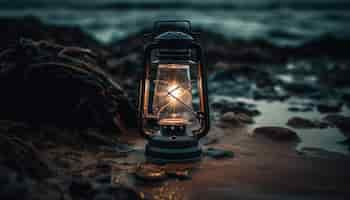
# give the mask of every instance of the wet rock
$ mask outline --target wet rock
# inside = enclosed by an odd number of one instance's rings
[[[122,185],[104,184],[102,184],[97,187],[95,191],[96,195],[95,193],[94,199],[98,199],[105,200],[103,199],[116,200],[137,200],[141,199],[139,194],[133,189]]]
[[[299,138],[296,133],[290,129],[281,127],[267,126],[265,127],[261,127],[255,128],[253,132],[255,136],[256,135],[263,135],[268,138],[278,141],[298,141],[299,139]]]
[[[336,112],[340,112],[342,108],[343,104],[339,101],[335,100],[322,100],[317,103],[317,108],[319,112],[323,113]]]
[[[342,140],[342,144],[350,145],[350,138],[347,139],[343,141]]]
[[[135,172],[136,177],[142,180],[147,181],[159,181],[163,180],[167,178],[167,175],[164,169],[159,166],[151,164],[144,164],[139,166],[138,166]]]
[[[191,173],[190,169],[167,169],[166,172],[168,176],[169,177],[176,178],[182,180],[187,180],[193,178],[191,177]]]
[[[204,152],[205,155],[210,157],[213,158],[217,159],[224,158],[233,158],[234,156],[234,152],[227,150],[220,149],[218,148],[207,148]]]
[[[38,150],[34,146],[29,143],[25,142],[19,138],[13,137],[9,137],[5,135],[0,134],[0,163],[3,163],[10,168],[15,170],[19,172],[24,172],[28,176],[32,178],[41,179],[46,178],[55,174],[55,171],[52,165],[47,159],[40,155]]]
[[[327,123],[314,120],[310,120],[305,118],[299,117],[293,117],[288,120],[287,125],[294,128],[302,128],[300,129],[307,128],[327,128],[328,126],[328,124]]]
[[[103,194],[99,194],[94,197],[93,200],[116,200],[112,195],[108,194],[107,194],[101,193]]]
[[[236,80],[234,81],[210,81],[209,79],[210,84],[208,85],[209,89],[209,94],[213,94],[227,96],[227,95],[232,96],[237,96],[251,98],[251,92],[254,87],[253,83],[245,78],[236,78]]]
[[[315,106],[314,100],[307,99],[309,100],[305,100],[293,101],[293,100],[289,102],[290,106],[289,108],[288,106],[288,110],[292,112],[306,112],[313,111]]]
[[[100,58],[93,50],[76,47],[66,46],[45,41],[34,41],[25,39],[21,39],[14,44],[11,48],[2,51],[0,62],[0,89],[3,95],[0,101],[1,117],[3,118],[23,121],[40,124],[52,124],[64,127],[85,128],[118,129],[122,132],[126,132],[125,129],[129,127],[136,127],[136,109],[121,86],[114,81],[102,69],[103,63]]]
[[[7,167],[0,165],[0,199],[5,200],[28,200],[32,199],[32,195],[30,193],[32,188],[32,184],[30,182],[28,178],[16,173],[17,172]]]
[[[9,200],[28,200],[32,199],[30,193],[30,186],[25,182],[14,182],[9,184],[8,184],[1,188],[0,191],[0,199]]]
[[[8,168],[9,167],[1,166],[0,164],[0,188],[1,188],[6,185],[14,181],[17,177],[17,175],[15,171]]]
[[[95,182],[102,184],[111,183],[111,176],[109,175],[100,175],[96,177],[95,178]]]
[[[254,90],[253,93],[253,98],[257,100],[276,100],[281,101],[285,100],[290,97],[289,96],[285,90],[284,92],[284,89],[277,87],[268,87],[264,88],[259,88]]]
[[[238,65],[232,65],[228,68],[226,68],[219,70],[211,77],[213,82],[214,81],[221,80],[219,81],[228,80],[235,80],[238,78],[245,77],[251,80],[256,80],[261,79],[258,81],[262,82],[264,81],[267,82],[273,82],[270,78],[270,74],[262,69],[257,67],[255,67],[248,65],[236,64]]]
[[[345,88],[347,89],[342,89],[340,92],[340,94],[343,100],[348,104],[350,103],[350,88]]]
[[[315,157],[331,159],[344,159],[349,160],[349,157],[343,154],[335,152],[328,151],[320,148],[310,147],[304,147],[299,150],[297,150],[298,153],[302,155],[310,156],[311,157]]]
[[[77,45],[81,46],[85,48],[89,47],[97,51],[102,55],[107,55],[106,49],[108,48],[97,41],[91,36],[87,34],[82,30],[76,27],[68,27],[52,25],[42,22],[39,18],[31,16],[24,16],[26,17],[6,18],[1,17],[0,21],[0,25],[7,28],[7,30],[0,33],[1,42],[0,43],[0,49],[6,48],[12,44],[16,41],[21,38],[30,38],[36,40],[45,40],[53,42],[61,43],[65,45]]]
[[[133,151],[135,151],[135,149],[131,146],[127,144],[121,143],[117,143],[115,149],[117,153],[129,153]]]
[[[242,113],[251,117],[253,117],[259,115],[260,115],[260,110],[259,112],[256,108],[256,105],[253,104],[240,101],[234,102],[222,101],[220,102],[215,102],[211,104],[211,105],[215,111],[216,109],[222,113],[231,112],[238,113]]]
[[[212,136],[207,135],[207,136],[204,137],[200,139],[200,144],[205,145],[209,145],[217,143],[219,141],[218,137]]]
[[[294,112],[308,112],[313,111],[313,108],[312,107],[308,107],[304,106],[306,107],[298,106],[292,106],[288,108],[289,111]]]
[[[292,94],[299,95],[313,96],[319,93],[319,89],[316,85],[306,82],[298,81],[300,82],[295,81],[293,82],[287,82],[283,83],[282,87]]]
[[[131,53],[131,54],[125,56],[121,58],[120,57],[114,58],[112,58],[107,61],[107,65],[109,68],[109,72],[118,76],[125,76],[120,78],[123,78],[132,77],[141,72],[142,66],[142,60],[141,55],[135,53]]]
[[[343,134],[344,134],[348,137],[350,137],[350,117],[348,116],[339,115],[331,114],[333,115],[328,115],[323,118],[323,120],[324,120],[335,126],[341,130]]]
[[[254,123],[254,120],[249,116],[243,113],[237,113],[237,114],[233,112],[227,112],[223,114],[220,119],[221,122],[224,123],[223,125],[239,126],[241,126],[245,124],[250,124]]]
[[[89,198],[91,195],[93,191],[93,189],[91,181],[89,179],[81,177],[75,177],[77,178],[73,178],[69,187],[69,191],[72,197],[75,198],[79,198],[77,197],[84,198]]]

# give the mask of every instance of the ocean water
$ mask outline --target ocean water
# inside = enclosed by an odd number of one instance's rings
[[[160,19],[187,19],[191,20],[195,28],[202,28],[221,33],[230,39],[261,40],[266,40],[278,45],[298,45],[310,40],[315,40],[325,35],[331,35],[338,38],[348,38],[350,34],[350,1],[344,0],[230,0],[217,0],[213,1],[207,0],[136,0],[68,0],[0,0],[0,17],[14,17],[31,15],[39,17],[46,23],[81,27],[85,31],[92,35],[100,41],[106,43],[122,39],[130,34],[152,26],[153,22]]]

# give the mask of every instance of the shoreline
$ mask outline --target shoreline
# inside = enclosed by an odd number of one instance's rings
[[[205,140],[201,141],[204,150],[215,148],[232,152],[232,157],[220,158],[205,156],[197,166],[182,167],[176,166],[158,166],[157,169],[174,170],[179,173],[173,178],[165,178],[160,181],[141,181],[134,177],[141,165],[147,165],[143,153],[145,142],[134,129],[128,130],[126,134],[121,134],[117,130],[61,127],[57,125],[21,123],[12,121],[0,120],[0,141],[4,144],[0,160],[8,164],[0,167],[5,168],[12,173],[2,172],[1,177],[13,175],[26,181],[7,187],[14,188],[18,184],[34,192],[25,194],[33,195],[39,199],[60,199],[69,198],[92,199],[107,191],[113,191],[113,195],[126,195],[126,199],[132,195],[142,196],[146,199],[288,199],[342,199],[350,196],[348,189],[350,182],[350,157],[315,147],[300,151],[295,149],[304,135],[310,137],[310,129],[319,134],[314,136],[322,138],[322,134],[334,134],[335,139],[342,138],[349,138],[349,95],[350,81],[348,80],[350,43],[325,37],[296,48],[286,47],[282,48],[263,41],[227,41],[219,34],[204,31],[201,40],[207,51],[210,83],[209,87],[213,127]],[[104,65],[97,65],[122,87],[131,102],[135,103],[137,87],[136,82],[142,66],[142,33],[137,33],[117,42],[105,45],[98,42],[78,28],[49,25],[43,23],[35,17],[20,19],[0,18],[0,25],[6,26],[6,31],[0,33],[0,49],[11,46],[12,42],[22,36],[36,40],[45,40],[68,46],[72,45],[91,49],[104,59]],[[22,149],[25,156],[18,156],[17,149]],[[52,101],[53,106],[59,105],[60,101]],[[48,175],[43,172],[53,172],[55,175]],[[245,102],[237,97],[250,99]],[[19,106],[14,103],[5,107]],[[221,95],[226,98],[214,98]],[[271,102],[278,102],[278,106]],[[282,118],[279,114],[286,114]],[[14,192],[14,196],[21,194]],[[40,110],[35,114],[40,115]]]

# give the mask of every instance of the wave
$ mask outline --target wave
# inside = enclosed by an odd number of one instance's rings
[[[35,1],[31,0],[27,1],[10,1],[4,1],[0,2],[0,10],[11,9],[37,9],[56,8],[92,10],[98,9],[109,10],[117,10],[136,9],[145,10],[152,9],[150,10],[159,9],[180,9],[203,10],[276,10],[280,9],[303,10],[350,10],[350,1],[326,1],[328,2],[320,1],[302,2],[294,1],[272,1],[264,3],[251,3],[247,4],[237,3],[230,1],[220,1],[216,3],[206,1],[202,2],[196,1],[148,1],[122,1],[118,2],[104,1],[100,2],[96,1],[95,3],[91,2],[84,3],[80,2],[68,1]]]

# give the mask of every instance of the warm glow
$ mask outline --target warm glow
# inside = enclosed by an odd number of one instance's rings
[[[173,124],[184,123],[190,120],[192,116],[192,98],[190,72],[189,65],[177,64],[159,64],[157,71],[157,77],[155,81],[155,87],[153,103],[153,111],[158,119],[160,124],[163,123],[171,123]]]
[[[168,89],[168,96],[170,97],[170,101],[173,105],[174,104],[181,99],[181,98],[184,93],[184,92],[180,86],[175,83],[176,84],[171,84]]]

